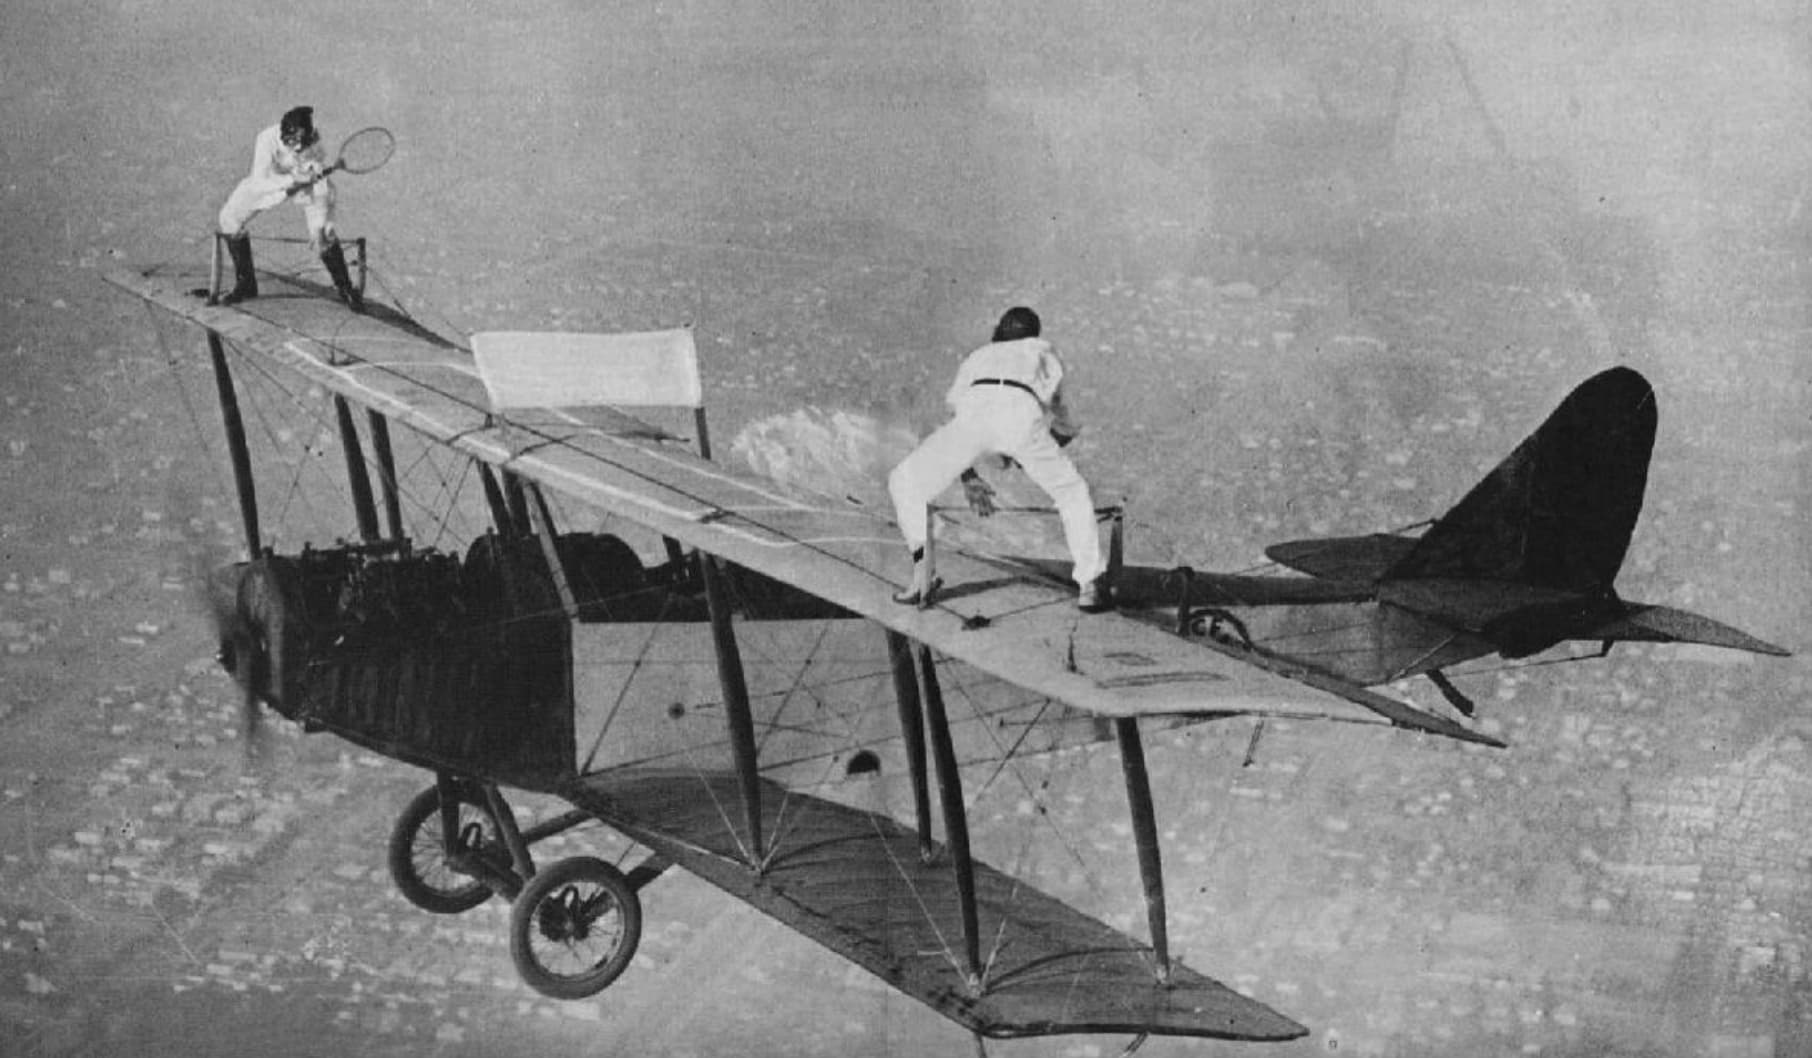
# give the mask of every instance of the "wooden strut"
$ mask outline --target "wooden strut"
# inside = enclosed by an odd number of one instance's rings
[[[503,492],[507,505],[511,525],[517,534],[526,534],[533,530],[522,480],[517,474],[506,470],[502,472]]]
[[[254,479],[243,421],[222,340],[217,332],[208,329],[207,339],[235,482],[242,519],[248,558],[255,559],[261,554],[261,537]]]
[[[936,571],[936,515],[928,505],[927,510],[924,541],[922,552],[925,574],[923,580],[924,591],[919,600],[919,608],[929,608],[934,593],[932,589],[938,579]]]
[[[703,407],[694,408],[694,417],[697,447],[701,459],[710,460],[711,454],[706,411]],[[670,566],[676,576],[685,568],[686,554],[680,542],[673,537],[663,536],[663,542]]]
[[[363,542],[370,543],[379,539],[377,517],[370,476],[349,403],[343,395],[335,394],[333,399],[359,533]]]
[[[753,718],[740,651],[731,623],[729,607],[715,559],[701,551],[694,554],[705,590],[730,741],[748,828],[750,865],[759,872],[765,866],[766,852],[762,826],[760,786]]]
[[[930,648],[920,643],[918,650],[920,681],[931,750],[936,765],[947,841],[951,854],[958,895],[964,942],[964,968],[970,993],[978,997],[984,990],[974,869],[961,784],[944,701]]]
[[[218,305],[221,294],[221,282],[223,270],[224,242],[225,236],[217,231],[213,237],[210,270],[210,277],[206,302],[209,306]]]
[[[507,536],[512,535],[515,528],[501,486],[489,464],[474,459],[478,467],[483,490],[497,533]]]
[[[558,552],[557,539],[551,513],[538,484],[530,483],[524,487],[524,502],[534,534],[539,543],[563,611],[570,621],[579,617],[579,607],[562,559]]]
[[[905,636],[888,628],[885,634],[908,766],[919,836],[921,862],[929,862],[935,857],[935,847],[932,840],[927,772],[927,754],[923,713],[912,658],[911,641]]]
[[[379,482],[383,497],[388,535],[392,540],[401,541],[405,536],[395,462],[387,420],[383,415],[374,410],[368,412],[368,426],[379,473]]]
[[[1096,516],[1098,521],[1104,518],[1109,522],[1108,553],[1106,557],[1108,584],[1116,583],[1124,565],[1124,525],[1125,521],[1123,505],[1114,505],[1109,507],[1097,509]]]
[[[1160,851],[1148,771],[1136,717],[1115,717],[1115,728],[1121,754],[1139,869],[1148,913],[1148,920],[1158,981],[1167,985],[1172,977],[1168,947],[1167,920]]]
[[[435,774],[442,842],[444,855],[451,857],[462,851],[460,828],[459,796],[460,790],[458,779],[451,773],[437,769]]]
[[[707,426],[706,416],[704,407],[694,408],[694,418],[697,437],[697,446],[700,457],[707,461],[711,459],[711,450]]]
[[[536,868],[528,842],[523,835],[512,810],[495,783],[485,782],[480,784],[483,796],[511,858],[513,868],[518,877],[526,881],[534,876]]]

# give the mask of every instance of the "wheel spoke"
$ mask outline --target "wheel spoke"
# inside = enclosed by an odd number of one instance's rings
[[[438,790],[430,787],[415,799],[401,817],[392,839],[390,867],[398,886],[407,899],[426,910],[444,914],[467,910],[489,899],[492,894],[488,885],[453,867],[448,861]],[[484,851],[494,850],[499,842],[496,827],[487,809],[462,797],[455,812],[459,847]]]
[[[595,993],[617,978],[632,958],[640,935],[640,903],[619,871],[604,862],[585,856],[562,861],[530,880],[513,911],[512,950],[524,979],[539,991],[560,998],[581,998]]]

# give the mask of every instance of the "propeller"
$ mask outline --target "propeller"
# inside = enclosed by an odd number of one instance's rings
[[[216,647],[216,659],[231,676],[240,693],[240,731],[249,756],[260,754],[264,741],[262,689],[267,682],[263,648],[257,628],[246,617],[239,601],[240,584],[248,564],[231,558],[228,548],[195,546],[185,555],[193,606],[208,622]]]

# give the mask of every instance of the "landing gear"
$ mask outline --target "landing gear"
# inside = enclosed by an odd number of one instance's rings
[[[558,862],[532,877],[512,906],[511,954],[520,975],[532,989],[556,999],[587,998],[608,986],[627,968],[638,946],[641,929],[641,903],[625,876],[610,864],[592,857],[572,857]]]
[[[541,994],[560,999],[584,999],[606,988],[628,967],[640,942],[642,911],[637,891],[664,872],[670,861],[652,853],[626,875],[608,862],[587,856],[564,859],[543,870],[536,867],[529,846],[591,819],[585,811],[573,810],[523,829],[496,785],[445,772],[435,783],[414,797],[399,818],[390,839],[388,863],[392,877],[406,900],[435,914],[456,914],[476,908],[496,894],[512,902],[511,955],[523,980]]]
[[[454,842],[447,839],[439,787],[430,787],[414,797],[398,820],[389,843],[388,861],[391,877],[404,897],[419,908],[437,914],[458,914],[475,908],[492,898],[493,886],[473,876],[478,872],[457,870],[454,863],[482,862],[506,873],[511,860],[497,821],[480,793],[459,782],[452,817],[455,821]]]

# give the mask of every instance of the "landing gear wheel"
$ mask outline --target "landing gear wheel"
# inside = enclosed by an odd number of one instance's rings
[[[524,982],[541,994],[560,999],[584,999],[606,988],[627,968],[638,946],[641,929],[641,910],[638,896],[618,869],[594,857],[576,857],[562,860],[533,876],[512,906],[511,955]]]
[[[493,896],[493,890],[482,882],[451,868],[446,862],[439,788],[433,785],[414,797],[398,819],[389,841],[388,862],[392,878],[402,895],[417,907],[435,914],[457,914],[477,907]],[[508,858],[498,825],[480,793],[461,784],[458,789],[458,831],[461,846],[474,853],[494,855],[507,865]]]

